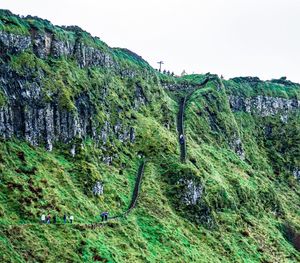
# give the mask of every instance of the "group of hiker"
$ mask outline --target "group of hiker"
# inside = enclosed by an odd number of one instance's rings
[[[55,214],[52,218],[50,214],[47,215],[43,214],[41,216],[41,223],[46,224],[50,224],[52,222],[54,224],[58,223],[57,222],[57,217]],[[68,221],[69,222],[72,224],[74,220],[74,216],[73,215],[67,216],[65,213],[63,216],[63,221],[65,225]],[[102,220],[102,222],[108,220],[108,215],[109,213],[107,211],[99,213]]]
[[[51,222],[51,216],[49,213],[47,216],[44,214],[42,214],[41,217],[41,223],[48,224],[50,224]],[[65,213],[63,217],[63,222],[66,224],[68,221],[68,219],[70,223],[73,223],[74,217],[75,216],[71,215],[68,217]],[[57,223],[57,217],[55,214],[52,219],[52,223],[57,224],[55,223]]]

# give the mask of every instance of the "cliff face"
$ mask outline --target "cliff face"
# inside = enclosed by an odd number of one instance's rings
[[[16,54],[30,50],[38,57],[44,59],[50,56],[57,58],[63,57],[76,59],[80,67],[96,66],[105,67],[114,67],[116,65],[108,51],[105,52],[96,48],[87,45],[83,43],[79,36],[76,38],[68,40],[62,40],[56,39],[54,33],[40,33],[33,29],[32,28],[30,36],[19,35],[6,32],[0,32],[1,54]]]
[[[0,136],[7,139],[13,137],[24,138],[33,145],[46,145],[47,150],[52,150],[54,142],[72,143],[76,139],[82,139],[90,137],[100,144],[105,144],[109,136],[114,136],[122,142],[133,142],[135,138],[134,129],[129,123],[123,123],[122,119],[117,119],[112,123],[110,113],[117,110],[109,106],[105,100],[109,100],[109,81],[98,87],[99,93],[97,98],[90,90],[86,91],[87,86],[75,95],[73,90],[69,93],[58,85],[67,86],[71,89],[78,85],[92,85],[90,81],[92,77],[90,69],[97,67],[104,71],[103,76],[114,76],[118,79],[126,78],[129,74],[133,79],[136,74],[134,69],[123,67],[113,57],[112,50],[105,46],[96,46],[91,37],[90,41],[95,47],[85,44],[81,31],[66,31],[66,35],[71,32],[73,36],[64,40],[57,39],[55,32],[40,32],[34,28],[30,28],[30,35],[20,35],[0,30],[0,50],[2,61],[0,68],[0,86],[4,102],[0,110]],[[58,63],[64,60],[76,61],[75,67],[81,68],[85,78],[88,79],[84,84],[78,76],[72,83],[60,76],[62,72],[53,73],[51,69],[45,70],[41,65],[49,67],[51,63]],[[136,110],[147,102],[141,86],[137,81],[128,97],[132,97],[130,103]],[[99,118],[97,119],[99,104],[104,105],[102,110],[107,113],[99,124]],[[17,69],[12,67],[12,57],[18,61]],[[70,68],[66,68],[65,74],[71,75],[74,73]],[[63,99],[69,100],[68,105],[60,103]],[[25,66],[30,59],[32,63],[29,68]],[[118,110],[122,113],[122,104]],[[50,81],[52,86],[47,89]],[[126,85],[124,80],[121,84]]]
[[[265,151],[273,165],[274,172],[279,173],[284,170],[297,178],[296,174],[299,169],[299,149],[298,145],[300,132],[298,123],[300,118],[299,111],[300,106],[299,95],[300,85],[287,80],[284,76],[279,80],[262,81],[257,78],[245,77],[240,77],[225,82],[229,103],[238,123],[241,127],[245,128],[245,122],[248,126],[250,121],[256,125],[251,128],[257,131],[247,130],[254,135],[257,144],[261,144],[265,147]],[[244,135],[243,137],[249,137]]]
[[[252,98],[243,97],[231,95],[229,98],[230,105],[233,111],[243,111],[249,113],[256,114],[263,117],[269,116],[273,116],[279,114],[281,114],[282,119],[285,119],[284,116],[291,112],[298,110],[300,107],[300,101],[296,98],[292,99],[288,99],[276,97],[263,96],[259,96]]]
[[[96,109],[91,97],[89,94],[83,92],[78,94],[74,99],[74,109],[71,110],[64,105],[60,105],[59,101],[60,99],[59,94],[54,94],[51,101],[45,100],[45,93],[42,81],[44,74],[39,72],[36,78],[29,78],[21,76],[12,71],[9,67],[2,65],[0,68],[1,77],[0,82],[5,99],[5,105],[1,107],[0,114],[0,133],[2,137],[7,138],[14,136],[20,138],[24,138],[33,145],[46,144],[48,150],[52,149],[53,143],[58,141],[69,142],[76,138],[85,138],[89,136],[98,141],[104,143],[111,132],[118,138],[123,141],[133,141],[134,137],[134,128],[129,126],[123,127],[119,121],[112,124],[107,120],[101,125],[95,121],[96,115]],[[145,101],[141,93],[136,92],[136,100]],[[99,103],[104,103],[101,99]]]
[[[142,78],[146,80],[155,76],[149,71],[137,65],[140,63],[148,67],[148,63],[132,52],[124,49],[111,49],[98,38],[93,38],[90,34],[75,26],[62,28],[53,26],[49,21],[33,17],[28,17],[23,20],[7,11],[1,10],[0,51],[1,56],[0,67],[0,83],[2,103],[0,110],[0,135],[4,138],[10,138],[14,136],[18,138],[24,138],[33,145],[45,145],[48,150],[52,150],[56,142],[70,143],[74,153],[74,141],[91,137],[97,144],[104,145],[110,138],[115,138],[124,143],[133,142],[135,138],[134,127],[134,119],[130,117],[133,108],[137,110],[148,102],[143,90],[145,87]],[[117,100],[117,93],[127,87],[126,95],[122,99],[126,99],[127,105]],[[110,87],[115,80],[119,87]],[[123,115],[127,116],[124,121]]]

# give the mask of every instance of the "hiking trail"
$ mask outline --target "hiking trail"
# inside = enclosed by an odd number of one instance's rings
[[[187,103],[194,92],[196,91],[207,83],[210,79],[208,76],[202,83],[200,83],[198,87],[185,96],[180,98],[179,105],[179,109],[177,117],[177,123],[178,139],[180,147],[180,158],[181,162],[185,162],[186,160],[187,151],[186,146],[186,138],[184,130],[185,111]],[[182,142],[180,140],[180,135],[183,135],[183,139],[184,138]]]
[[[128,215],[133,209],[136,206],[140,190],[142,180],[144,172],[146,162],[147,161],[143,160],[142,161],[137,172],[134,189],[132,193],[132,196],[131,201],[126,211],[118,215],[110,217],[108,217],[108,220],[115,219],[117,219]],[[106,225],[102,222],[86,223],[52,223],[52,221],[49,225],[60,226],[58,225],[74,226],[79,229],[83,230],[88,228],[91,229],[100,228]],[[35,223],[5,224],[0,224],[0,228],[3,226],[24,226],[45,225],[45,226],[49,224],[38,222],[40,223]]]

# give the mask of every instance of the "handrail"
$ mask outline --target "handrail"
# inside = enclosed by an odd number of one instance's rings
[[[188,101],[194,92],[199,88],[205,85],[210,79],[208,76],[203,82],[199,84],[198,88],[192,91],[187,95],[181,98],[179,104],[179,109],[177,118],[177,122],[178,138],[180,146],[180,156],[181,162],[185,162],[186,160],[187,151],[186,148],[186,139],[184,131],[184,117],[186,105]],[[183,135],[183,141],[180,141],[180,135]]]
[[[177,124],[178,128],[177,127],[178,133],[178,138],[180,145],[180,157],[182,162],[185,162],[186,158],[186,143],[184,131],[184,116],[186,101],[186,97],[182,97],[180,101],[178,116],[178,120]],[[180,141],[180,136],[183,135],[183,139],[184,140]]]
[[[142,160],[138,170],[134,189],[132,194],[132,198],[127,210],[121,214],[115,216],[109,217],[108,216],[108,220],[115,219],[128,215],[136,205],[140,189],[142,178],[143,177],[146,160]]]

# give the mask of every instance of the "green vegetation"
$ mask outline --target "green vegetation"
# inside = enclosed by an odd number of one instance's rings
[[[184,82],[182,83],[195,84],[199,84],[203,82],[206,78],[206,77],[210,75],[209,73],[207,74],[196,74],[186,75],[179,78],[178,80],[180,83]]]
[[[300,111],[288,112],[288,122],[283,123],[279,115],[264,117],[240,111],[232,113],[227,96],[233,94],[248,97],[260,95],[289,98],[299,98],[299,85],[284,80],[253,83],[242,79],[224,81],[214,75],[189,75],[177,78],[155,72],[146,61],[128,50],[110,48],[78,27],[61,28],[53,26],[48,21],[30,17],[23,19],[1,10],[1,20],[14,21],[16,28],[14,33],[26,33],[33,27],[37,30],[54,32],[62,40],[80,37],[85,44],[109,53],[119,64],[117,70],[96,67],[80,68],[74,58],[54,58],[40,59],[31,51],[10,55],[7,62],[14,75],[27,80],[28,85],[34,84],[41,88],[45,102],[57,102],[60,108],[78,114],[78,97],[86,108],[86,97],[94,113],[92,122],[103,125],[107,120],[112,127],[118,123],[134,127],[136,135],[135,143],[122,142],[110,133],[104,146],[89,138],[76,138],[68,143],[57,142],[52,152],[47,152],[42,145],[33,147],[20,138],[0,141],[0,262],[223,262],[300,262],[300,254],[293,245],[293,238],[288,238],[287,231],[291,225],[293,234],[300,229],[300,184],[292,174],[293,170],[300,167]],[[185,115],[185,125],[187,148],[187,163],[180,163],[176,117],[178,109],[177,96],[187,95],[187,91],[166,92],[160,83],[189,85],[195,89],[189,97]],[[84,228],[85,224],[99,221],[99,213],[107,209],[113,216],[125,210],[130,202],[136,174],[140,161],[139,154],[148,158],[137,207],[127,217],[105,223],[103,227],[94,229]],[[58,216],[58,223],[62,223],[62,214],[75,215],[75,224],[41,225],[39,221],[42,212]],[[189,185],[201,186],[201,197],[195,203],[186,201],[186,196],[194,193],[185,182],[193,182]],[[237,137],[241,139],[246,156],[243,161],[232,149],[232,141]],[[92,189],[97,181],[104,182],[104,195],[97,197],[93,196]],[[69,152],[72,144],[82,144],[73,158]],[[105,165],[102,159],[107,156],[114,156],[111,165]],[[0,106],[4,106],[8,98],[0,92]],[[203,88],[195,88],[209,76],[210,80]],[[134,72],[132,77],[118,74],[127,70]],[[13,26],[0,28],[13,33]]]
[[[242,78],[235,78],[235,79],[224,81],[224,84],[230,93],[237,95],[241,95],[249,97],[252,97],[260,95],[287,98],[300,98],[300,85],[292,82],[288,83],[288,85],[283,84],[278,80],[267,81],[265,82],[259,80],[252,82],[247,81]]]
[[[122,67],[131,69],[131,70],[144,68],[142,69],[145,70],[152,70],[151,66],[141,57],[129,50],[121,48],[115,48],[114,47],[113,52],[118,60],[119,59],[121,62]]]
[[[28,26],[26,22],[25,22],[17,16],[13,15],[10,11],[6,10],[0,10],[0,30],[15,34],[22,35],[29,35]]]

